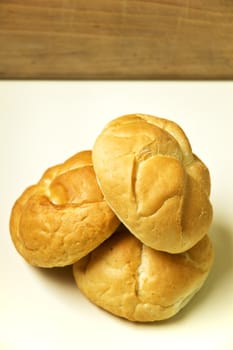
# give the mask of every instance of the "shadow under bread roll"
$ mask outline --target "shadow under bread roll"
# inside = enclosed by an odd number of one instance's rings
[[[113,235],[88,255],[73,265],[73,273],[78,287],[89,300],[100,307],[115,315],[132,321],[145,322],[149,322],[166,319],[171,317],[184,307],[202,286],[206,279],[211,268],[214,254],[211,242],[207,235],[199,241],[196,245],[186,252],[174,254],[158,251],[146,246],[134,236],[122,225],[121,225]]]

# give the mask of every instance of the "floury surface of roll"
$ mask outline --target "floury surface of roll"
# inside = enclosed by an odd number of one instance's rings
[[[133,114],[124,116],[111,121],[98,136],[93,149],[93,163],[99,184],[106,200],[112,209],[128,229],[140,240],[145,244],[155,249],[172,253],[178,253],[188,250],[206,235],[212,220],[212,207],[209,199],[210,189],[210,178],[208,169],[200,159],[194,155],[187,137],[181,128],[173,122],[165,119],[142,114]]]
[[[113,314],[127,319],[132,321],[145,322],[149,322],[166,319],[171,317],[184,307],[202,286],[206,279],[210,270],[213,260],[213,248],[208,235],[203,238],[192,248],[186,252],[178,254],[170,254],[165,252],[157,251],[144,245],[124,227],[120,226],[115,233],[102,244],[87,256],[74,264],[73,269],[74,276],[78,287],[93,303]]]
[[[101,243],[112,234],[119,225],[119,221],[104,199],[96,181],[96,177],[93,169],[91,155],[91,151],[83,151],[75,155],[61,164],[55,166],[47,170],[37,184],[26,189],[16,202],[12,210],[10,221],[10,226],[11,236],[15,246],[19,253],[32,265],[43,267],[65,266],[73,263],[87,254]]]

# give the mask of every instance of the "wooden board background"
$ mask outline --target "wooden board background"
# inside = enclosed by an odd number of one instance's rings
[[[26,79],[168,79],[233,79],[233,0],[172,0],[168,1],[146,0],[15,0],[4,1],[0,0],[0,79],[7,79],[21,78]]]

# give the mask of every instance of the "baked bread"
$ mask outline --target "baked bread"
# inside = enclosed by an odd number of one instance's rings
[[[10,221],[10,230],[12,239],[17,250],[29,263],[36,266],[45,267],[64,266],[74,263],[95,248],[113,233],[119,224],[119,221],[107,204],[97,184],[95,174],[93,169],[90,151],[83,151],[75,155],[61,164],[55,166],[47,170],[37,184],[30,187],[22,194],[16,202],[12,210]]]
[[[166,319],[176,314],[179,310],[185,306],[194,295],[201,287],[206,279],[211,267],[213,259],[213,250],[212,245],[208,236],[206,236],[187,252],[176,254],[171,254],[164,252],[154,250],[144,245],[124,227],[120,226],[116,232],[100,246],[88,255],[73,265],[73,273],[78,287],[92,302],[113,314],[127,319],[133,321],[146,322]]]
[[[183,130],[174,122],[160,118],[142,114],[136,114],[120,117],[110,122],[99,135],[94,145],[93,152],[93,164],[100,187],[108,203],[124,225],[140,240],[145,244],[155,249],[172,253],[178,253],[188,250],[200,240],[207,233],[212,220],[212,207],[209,200],[210,188],[210,178],[208,169],[199,158],[194,155],[189,142]]]

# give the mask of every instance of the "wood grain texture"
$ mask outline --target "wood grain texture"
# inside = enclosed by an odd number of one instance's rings
[[[167,1],[145,0],[13,0],[0,0],[0,78],[79,79],[233,79],[233,0],[173,0]]]

